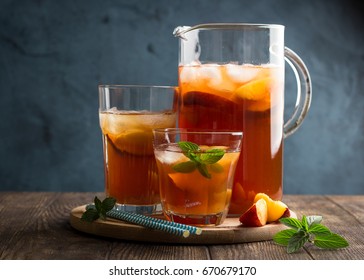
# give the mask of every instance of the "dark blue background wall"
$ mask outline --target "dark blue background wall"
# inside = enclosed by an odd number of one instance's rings
[[[309,114],[302,127],[285,141],[285,193],[364,194],[364,55],[363,10],[357,5],[360,1],[317,0],[295,1],[284,0],[244,1],[191,0],[129,1],[68,0],[58,1],[35,1],[0,0],[0,190],[11,190],[103,191],[103,168],[101,136],[98,122],[97,85],[101,83],[173,85],[177,83],[178,41],[172,35],[173,28],[179,25],[193,25],[206,22],[233,22],[278,23],[286,26],[286,44],[302,57],[310,71],[313,82],[313,99]],[[287,104],[293,104],[295,87],[292,74],[287,70],[286,96]],[[287,115],[292,111],[287,108]]]

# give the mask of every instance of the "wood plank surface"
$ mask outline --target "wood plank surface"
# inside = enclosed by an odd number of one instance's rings
[[[86,210],[86,204],[72,209],[70,216],[70,222],[72,227],[82,232],[93,234],[99,236],[132,241],[142,241],[158,243],[183,244],[194,244],[198,245],[211,244],[233,244],[259,241],[272,240],[275,233],[288,228],[280,223],[271,223],[261,227],[243,227],[239,221],[239,217],[227,217],[222,225],[214,227],[208,227],[202,228],[202,234],[198,235],[192,234],[186,238],[182,236],[175,235],[165,232],[118,220],[112,219],[103,220],[99,219],[92,223],[86,222],[81,219],[82,215]],[[290,216],[296,217],[295,213],[291,211]],[[159,215],[158,219],[164,219],[163,215]]]
[[[103,193],[62,193],[40,192],[0,192],[0,259],[77,259],[116,259],[152,259],[156,260],[165,259],[196,259],[200,260],[209,259],[348,259],[364,259],[364,195],[358,196],[349,196],[285,195],[283,201],[296,213],[299,218],[303,215],[322,215],[324,218],[322,223],[331,229],[347,238],[350,244],[348,248],[336,250],[321,250],[309,245],[295,254],[287,254],[284,247],[279,246],[270,241],[264,241],[239,244],[215,245],[190,245],[154,243],[118,240],[118,239],[100,237],[80,232],[72,228],[69,222],[70,210],[80,205],[90,203],[95,195],[103,198]]]

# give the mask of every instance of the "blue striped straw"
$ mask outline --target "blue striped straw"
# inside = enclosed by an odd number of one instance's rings
[[[173,222],[166,220],[158,219],[151,217],[147,216],[143,216],[147,219],[153,219],[158,220],[159,223],[166,225],[174,226],[179,228],[188,230],[192,234],[200,235],[202,233],[202,229],[198,227],[182,224],[174,222]],[[141,214],[137,214],[135,215],[139,215]]]
[[[117,219],[144,226],[149,228],[161,230],[166,232],[180,236],[187,237],[191,234],[190,233],[199,235],[203,231],[199,228],[195,227],[178,223],[172,222],[151,217],[135,213],[123,211],[112,209],[105,214],[108,216]],[[86,210],[87,209],[96,207],[91,204],[86,206]]]
[[[133,213],[124,211],[120,211],[116,210],[112,210],[108,211],[106,215],[110,217],[130,222],[139,225],[150,228],[164,231],[173,234],[180,236],[187,237],[190,235],[190,231],[177,227],[169,225],[164,225],[162,222],[161,224],[159,219],[149,219],[145,216],[138,214]]]

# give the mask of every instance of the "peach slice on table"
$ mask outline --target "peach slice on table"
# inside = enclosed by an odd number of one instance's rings
[[[259,227],[264,226],[267,222],[267,214],[268,214],[266,201],[263,199],[259,199],[245,212],[240,216],[239,220],[244,226],[251,227]]]
[[[267,221],[268,223],[277,221],[284,215],[288,215],[289,214],[289,210],[287,205],[281,201],[271,199],[267,194],[262,193],[258,193],[255,197],[254,202],[256,202],[261,199],[265,200],[267,204],[267,210],[268,214]],[[288,210],[288,214],[287,213]]]
[[[291,217],[291,212],[289,208],[287,207],[285,211],[281,217],[279,218],[286,218]]]

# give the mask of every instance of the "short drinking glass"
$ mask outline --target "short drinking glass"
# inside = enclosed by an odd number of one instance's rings
[[[239,158],[242,140],[242,132],[228,131],[205,131],[201,130],[170,128],[172,129],[154,129],[154,151],[159,172],[161,201],[164,214],[170,220],[181,223],[201,226],[216,225],[222,224],[228,212],[235,169]]]

